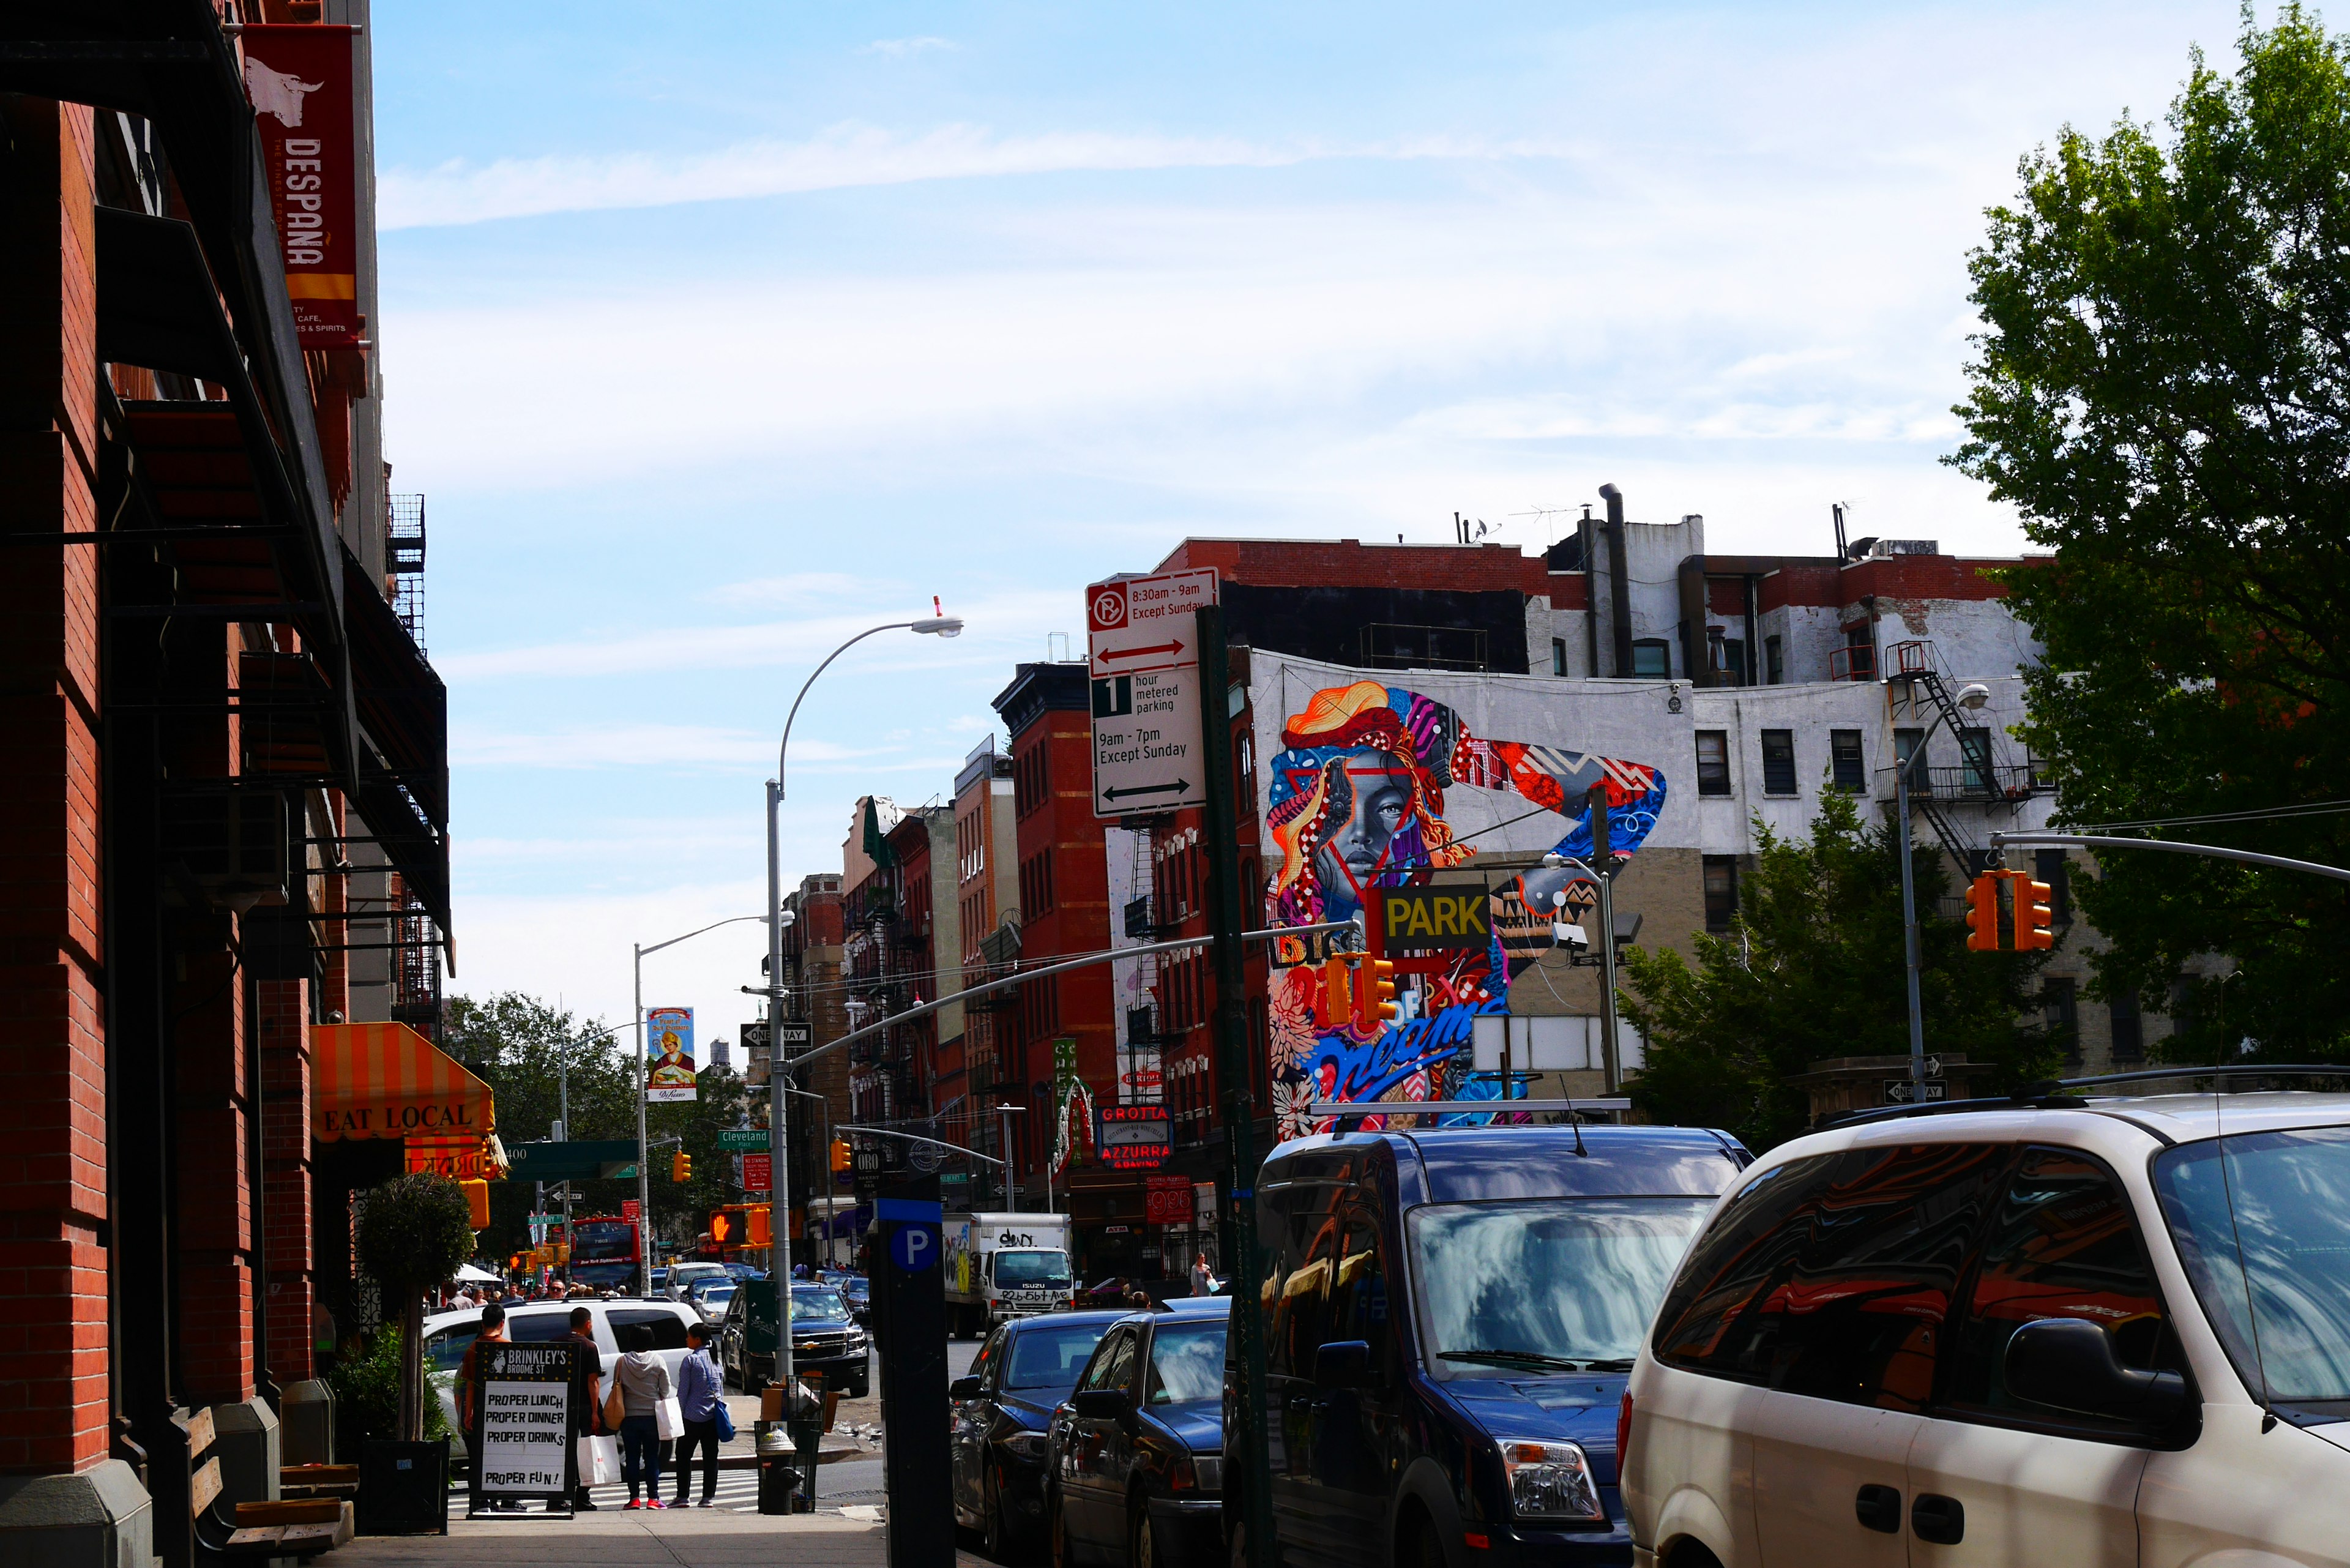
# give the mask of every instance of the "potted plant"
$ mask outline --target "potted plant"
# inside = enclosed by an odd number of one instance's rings
[[[360,1496],[362,1527],[367,1533],[446,1532],[446,1439],[425,1440],[421,1336],[423,1291],[448,1279],[473,1251],[470,1205],[460,1184],[435,1172],[418,1172],[394,1179],[369,1191],[356,1240],[361,1266],[378,1282],[388,1305],[398,1306],[397,1346],[399,1386],[398,1418],[393,1439],[369,1442],[363,1449]]]

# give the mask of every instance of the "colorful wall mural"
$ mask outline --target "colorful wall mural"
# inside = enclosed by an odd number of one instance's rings
[[[1636,852],[1655,826],[1668,790],[1661,769],[1573,748],[1571,735],[1505,741],[1473,733],[1457,708],[1423,693],[1364,678],[1300,690],[1301,680],[1328,680],[1329,669],[1260,657],[1253,701],[1270,758],[1261,774],[1267,925],[1302,926],[1356,918],[1375,889],[1426,883],[1495,850],[1554,850],[1588,862],[1594,845],[1588,792],[1604,785],[1610,854],[1619,863]],[[1507,1011],[1510,979],[1550,945],[1553,918],[1579,922],[1596,901],[1587,877],[1567,868],[1499,873],[1486,883],[1495,932],[1487,945],[1420,959],[1419,998],[1393,1023],[1316,1026],[1323,948],[1304,940],[1278,941],[1270,990],[1271,1079],[1282,1137],[1328,1129],[1306,1112],[1314,1101],[1395,1102],[1499,1096],[1499,1085],[1480,1083],[1470,1073],[1472,1017]],[[1537,723],[1561,719],[1555,700],[1509,704]],[[1426,685],[1454,679],[1414,676]]]

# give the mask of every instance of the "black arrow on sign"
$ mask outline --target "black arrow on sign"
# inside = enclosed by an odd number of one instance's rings
[[[1188,781],[1178,781],[1144,786],[1136,786],[1121,789],[1113,788],[1103,791],[1103,797],[1107,800],[1170,792],[1181,792],[1188,789]]]

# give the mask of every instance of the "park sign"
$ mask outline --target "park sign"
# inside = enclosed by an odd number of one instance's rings
[[[1379,927],[1377,936],[1382,953],[1406,950],[1461,949],[1484,950],[1493,939],[1490,892],[1480,884],[1382,888],[1376,891]]]
[[[1218,603],[1218,577],[1211,568],[1117,578],[1087,587],[1088,667],[1091,692],[1094,812],[1099,819],[1204,806],[1207,790],[1195,612]]]

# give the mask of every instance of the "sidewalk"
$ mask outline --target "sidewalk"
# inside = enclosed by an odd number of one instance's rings
[[[319,1561],[327,1568],[380,1568],[392,1564],[436,1568],[478,1568],[503,1563],[528,1563],[534,1568],[617,1568],[639,1563],[690,1568],[744,1568],[787,1561],[796,1568],[880,1568],[886,1562],[886,1533],[880,1525],[829,1511],[781,1517],[696,1511],[631,1512],[601,1510],[566,1521],[530,1513],[497,1520],[452,1518],[448,1536],[360,1536]]]

